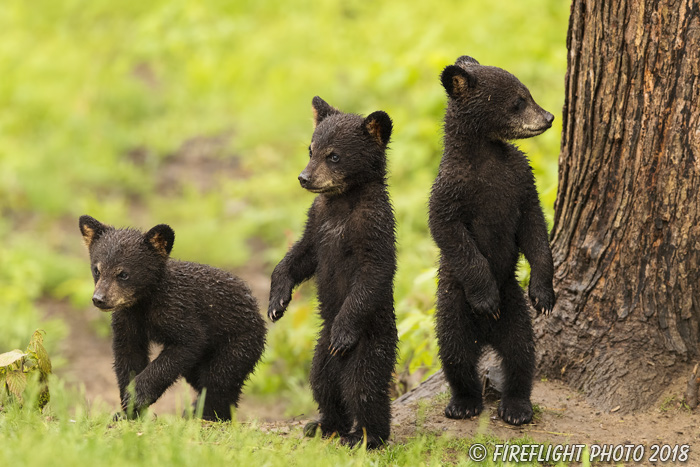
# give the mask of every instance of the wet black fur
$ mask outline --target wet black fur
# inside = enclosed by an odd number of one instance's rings
[[[445,374],[452,391],[452,398],[445,411],[447,418],[466,418],[479,414],[483,409],[481,388],[476,365],[485,345],[491,346],[502,356],[505,386],[498,412],[503,421],[517,425],[529,422],[533,416],[530,399],[534,368],[534,340],[528,304],[515,277],[516,265],[521,251],[531,266],[529,297],[537,311],[548,313],[554,305],[553,266],[546,225],[529,163],[524,154],[507,141],[538,135],[551,126],[553,116],[535,103],[526,87],[511,74],[499,68],[479,65],[474,59],[464,56],[443,71],[441,79],[449,97],[444,126],[444,153],[430,197],[429,223],[432,236],[441,251],[436,315],[439,352]]]
[[[206,388],[203,418],[227,420],[231,418],[230,406],[236,406],[245,380],[253,370],[263,351],[265,340],[266,328],[257,303],[250,290],[242,280],[226,272],[206,265],[169,259],[175,235],[169,226],[160,224],[145,234],[133,229],[118,229],[102,224],[90,216],[81,216],[80,227],[89,250],[95,285],[94,304],[105,311],[112,311],[114,366],[117,377],[123,411],[127,410],[131,396],[127,387],[133,379],[135,386],[134,415],[155,401],[182,375],[199,393]],[[163,344],[163,351],[151,362],[149,357],[149,343]]]
[[[310,376],[314,397],[319,406],[320,420],[309,424],[306,431],[311,436],[320,425],[324,437],[338,432],[343,443],[353,445],[362,441],[364,427],[369,448],[378,447],[389,438],[390,430],[390,407],[389,388],[396,357],[397,334],[393,304],[393,279],[396,267],[395,238],[395,221],[387,190],[385,152],[392,130],[391,120],[385,112],[377,111],[366,118],[340,112],[316,96],[313,101],[316,126],[310,148],[310,162],[299,177],[302,186],[319,194],[309,210],[304,234],[273,271],[268,316],[274,321],[280,318],[289,304],[294,287],[315,276],[323,326],[317,343]]]

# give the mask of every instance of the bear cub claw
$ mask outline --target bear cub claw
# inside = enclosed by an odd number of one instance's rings
[[[514,399],[505,397],[501,399],[498,408],[498,416],[504,421],[509,424],[517,426],[532,422],[533,410],[530,401],[526,399]]]
[[[453,396],[449,403],[445,409],[445,417],[453,419],[462,419],[471,418],[479,415],[483,410],[483,403],[481,398],[476,399],[472,398],[458,398]]]

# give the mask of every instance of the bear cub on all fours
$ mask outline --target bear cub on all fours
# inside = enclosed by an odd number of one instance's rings
[[[230,420],[232,406],[236,406],[244,383],[260,358],[265,344],[266,327],[255,298],[242,280],[226,272],[206,265],[169,259],[174,241],[174,231],[165,224],[155,226],[145,234],[133,229],[119,229],[103,224],[89,216],[81,216],[79,225],[90,256],[91,267],[95,285],[93,303],[99,310],[112,312],[114,367],[117,377],[122,408],[127,416],[135,416],[156,400],[181,376],[200,394],[206,388],[202,417],[209,420]],[[163,351],[151,362],[148,347],[151,342],[163,345]],[[133,391],[128,387],[133,380]]]
[[[531,421],[533,412],[530,400],[535,361],[533,333],[529,308],[515,275],[519,252],[523,253],[531,267],[529,297],[537,312],[549,313],[554,306],[553,265],[545,219],[540,205],[533,174],[525,155],[507,141],[535,136],[550,128],[554,117],[536,104],[528,90],[515,76],[499,68],[481,65],[471,57],[463,56],[442,72],[442,83],[449,97],[444,124],[444,153],[429,201],[429,226],[433,238],[440,249],[436,319],[439,354],[453,396],[444,412],[448,418],[469,418],[483,411],[482,389],[476,366],[485,345],[490,345],[501,356],[504,386],[497,413],[507,423],[518,425]]]
[[[377,111],[364,118],[358,115],[342,113],[316,96],[312,102],[315,126],[309,150],[310,161],[298,178],[302,187],[318,195],[309,210],[304,233],[273,271],[268,315],[272,321],[280,320],[290,301],[293,288],[315,275],[321,317],[323,324],[313,358],[310,379],[313,394],[319,408],[320,420],[308,423],[305,429],[306,436],[313,436],[319,427],[324,438],[337,433],[345,445],[357,445],[366,436],[368,448],[377,448],[389,439],[391,418],[389,388],[396,359],[397,333],[393,303],[393,280],[396,268],[395,221],[387,189],[385,152],[392,132],[392,122],[385,112]]]

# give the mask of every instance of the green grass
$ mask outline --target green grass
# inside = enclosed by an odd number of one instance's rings
[[[68,331],[62,321],[43,317],[40,299],[67,299],[77,309],[89,309],[92,286],[84,248],[77,227],[77,216],[88,213],[107,223],[145,228],[166,221],[177,233],[173,256],[235,270],[254,262],[268,275],[300,233],[313,196],[299,188],[296,178],[305,165],[312,130],[310,100],[316,94],[344,111],[366,114],[381,108],[390,114],[396,126],[389,152],[390,186],[398,223],[398,266],[395,297],[401,343],[397,372],[404,375],[425,367],[428,375],[438,368],[433,330],[436,250],[427,229],[427,198],[441,156],[441,123],[446,99],[438,78],[441,69],[466,53],[485,64],[501,66],[516,74],[530,89],[537,102],[557,116],[554,128],[541,136],[518,143],[532,161],[546,215],[550,220],[556,192],[557,163],[566,58],[565,39],[569,5],[556,0],[513,1],[506,4],[452,0],[439,3],[390,0],[380,4],[355,1],[223,1],[195,2],[156,0],[30,2],[7,0],[0,9],[0,70],[0,323],[0,352],[22,346],[37,327],[47,330],[45,345],[53,355]],[[306,382],[317,328],[313,286],[304,285],[297,294],[285,319],[271,327],[264,361],[246,389],[251,393],[290,400],[289,414],[313,410]],[[238,161],[238,177],[213,176],[211,190],[200,191],[192,173],[182,172],[178,189],[167,193],[158,188],[165,166],[187,141],[199,137],[225,137],[225,142],[211,157]],[[46,423],[35,420],[28,425],[57,441],[64,430],[77,442],[92,421]],[[205,453],[208,447],[179,437],[177,442]],[[148,426],[147,440],[158,436],[160,421]],[[96,453],[105,446],[87,436],[81,443],[96,443]],[[99,428],[109,437],[121,431]],[[108,449],[127,449],[116,441]],[[11,416],[3,416],[4,431]]]
[[[300,427],[286,435],[261,432],[255,425],[243,426],[234,424],[202,425],[198,422],[179,419],[159,419],[155,421],[130,423],[122,422],[110,425],[106,419],[90,419],[81,417],[74,421],[23,421],[21,438],[9,435],[8,428],[18,428],[10,419],[3,433],[4,448],[0,454],[0,461],[7,465],[26,466],[45,465],[83,465],[88,458],[93,466],[120,466],[126,463],[133,466],[169,465],[173,466],[202,465],[328,466],[381,465],[416,465],[416,459],[424,459],[424,465],[444,465],[443,459],[450,458],[467,465],[463,447],[453,448],[452,443],[433,437],[421,437],[403,445],[393,445],[381,451],[368,453],[361,450],[349,450],[332,441],[302,439]]]
[[[470,460],[469,449],[473,443],[480,443],[488,449],[489,457],[493,455],[495,444],[505,442],[494,437],[481,434],[469,439],[440,435],[419,429],[416,435],[400,442],[392,442],[380,450],[367,452],[363,449],[351,449],[340,445],[337,439],[303,438],[302,425],[266,425],[255,421],[243,423],[236,422],[214,423],[168,415],[156,417],[145,416],[138,420],[113,422],[109,413],[94,413],[71,391],[65,389],[61,381],[51,378],[52,397],[50,405],[42,413],[31,408],[36,392],[28,394],[25,408],[6,401],[0,407],[0,464],[20,467],[41,465],[76,466],[88,464],[92,466],[121,466],[127,464],[134,467],[158,465],[181,466],[199,465],[326,466],[330,465],[345,466],[423,465],[428,466],[455,465],[504,465],[490,461],[479,463]],[[510,444],[534,443],[528,438],[509,439]],[[535,462],[517,465],[540,465]]]

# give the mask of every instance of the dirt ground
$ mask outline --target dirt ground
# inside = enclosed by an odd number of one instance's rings
[[[532,423],[519,427],[510,426],[501,421],[497,414],[498,400],[493,397],[486,399],[486,409],[479,419],[465,420],[451,420],[444,417],[443,412],[449,398],[444,380],[440,378],[434,386],[437,397],[404,403],[399,399],[394,405],[394,437],[400,440],[421,432],[434,433],[446,433],[458,437],[471,437],[480,433],[505,440],[526,436],[538,442],[557,444],[686,444],[695,445],[700,439],[700,431],[698,415],[680,407],[679,400],[685,386],[684,381],[670,387],[658,405],[646,411],[626,414],[602,412],[591,406],[582,395],[555,381],[536,381],[531,399],[535,407],[535,418]],[[696,465],[700,465],[698,457]]]

